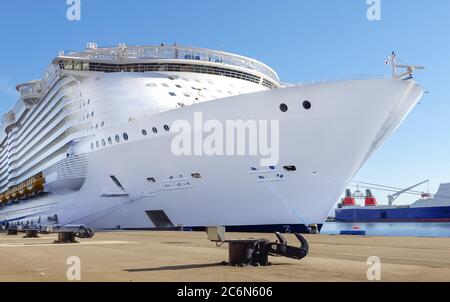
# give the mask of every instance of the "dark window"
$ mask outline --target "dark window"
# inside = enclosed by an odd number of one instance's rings
[[[303,105],[304,109],[308,110],[311,109],[312,105],[309,101],[307,101],[307,100],[303,102]]]
[[[120,142],[120,138],[119,135],[117,135],[115,136],[115,140],[118,144]]]
[[[100,146],[99,142],[97,140],[96,142],[96,147],[99,148]]]
[[[106,146],[106,143],[104,139],[102,139],[102,145],[103,147]]]
[[[112,142],[112,138],[110,136],[108,139],[108,142],[111,146]]]
[[[149,177],[151,178],[147,178],[148,181],[152,183],[155,183],[156,181],[157,180],[153,177]]]
[[[129,138],[127,133],[124,133],[123,136],[124,140],[127,141],[128,141]]]
[[[142,131],[142,134],[145,136],[147,136],[147,132],[144,128]]]
[[[297,170],[296,166],[292,166],[293,165],[289,166],[284,166],[284,168],[286,171],[293,172]]]
[[[201,174],[199,173],[195,173],[191,174],[192,177],[196,179],[200,179],[201,178]]]
[[[177,95],[173,92],[169,92],[169,95],[174,96],[175,96]]]
[[[152,129],[155,134],[159,132],[158,131],[156,127],[152,127],[154,128]]]
[[[283,112],[287,112],[288,110],[288,106],[286,104],[282,103],[280,106],[280,110]]]
[[[164,127],[165,131],[169,131],[170,129],[168,125],[164,125]]]
[[[94,143],[91,143],[91,148],[93,151],[94,147]]]

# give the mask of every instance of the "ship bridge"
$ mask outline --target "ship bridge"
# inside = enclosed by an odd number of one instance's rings
[[[118,47],[99,48],[93,43],[89,43],[87,49],[82,52],[61,52],[58,57],[54,59],[53,64],[64,70],[106,72],[190,72],[217,75],[236,78],[260,84],[271,89],[281,87],[277,73],[268,66],[256,60],[239,55],[208,49],[178,46],[127,46],[121,43]]]

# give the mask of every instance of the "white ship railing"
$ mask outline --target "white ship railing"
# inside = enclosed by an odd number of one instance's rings
[[[134,60],[157,59],[183,59],[220,63],[240,67],[259,72],[278,82],[279,80],[277,73],[268,66],[256,60],[242,56],[221,51],[197,48],[176,46],[131,46],[119,45],[118,47],[104,48],[98,48],[92,47],[83,52],[62,52],[59,56],[65,56],[91,60],[107,61],[114,62],[121,60]]]

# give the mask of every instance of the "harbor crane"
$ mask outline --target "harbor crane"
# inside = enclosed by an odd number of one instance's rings
[[[421,182],[415,185],[400,191],[396,192],[395,194],[389,195],[388,196],[389,206],[392,206],[395,200],[403,194],[425,183],[429,182],[429,180],[427,180],[422,182]]]

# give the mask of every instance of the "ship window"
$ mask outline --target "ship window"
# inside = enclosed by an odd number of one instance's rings
[[[147,136],[147,132],[144,128],[142,131],[142,134],[145,136]]]
[[[190,94],[186,93],[184,93],[184,96],[189,97],[191,97]]]
[[[100,146],[99,142],[97,140],[96,142],[96,147],[99,148]]]
[[[115,176],[112,175],[110,176],[113,181],[117,187],[118,187],[122,190],[125,191],[123,186],[122,185]]]
[[[103,147],[106,146],[106,143],[104,139],[102,139],[102,145]]]
[[[128,141],[129,138],[127,133],[124,133],[123,136],[124,140],[127,141]]]
[[[310,102],[306,100],[303,102],[303,105],[304,109],[308,110],[311,109],[312,106]]]
[[[282,103],[280,106],[280,110],[283,112],[287,112],[288,110],[288,106],[286,104]]]
[[[200,179],[201,178],[201,174],[199,173],[195,173],[191,174],[192,178],[196,179]]]
[[[119,135],[117,135],[115,136],[115,140],[118,144],[120,142],[120,138]]]
[[[87,104],[89,105],[91,100],[89,99],[88,98]]]
[[[113,142],[112,143],[112,138],[110,137],[108,138],[108,142],[111,146]]]
[[[152,129],[155,134],[159,132],[158,131],[156,127],[152,127],[154,128]]]
[[[98,124],[96,124],[95,128],[97,131],[98,128]]]
[[[156,179],[153,177],[149,177],[151,178],[147,178],[148,181],[154,183],[156,182]]]
[[[94,148],[94,143],[91,143],[91,150],[95,149]]]
[[[173,92],[169,92],[169,95],[174,96],[175,96],[177,95]]]
[[[104,127],[105,126],[105,122],[103,121],[102,120],[101,127]]]
[[[176,87],[178,88],[182,88],[182,86],[177,84]]]
[[[292,166],[293,165],[289,166],[284,166],[284,168],[286,171],[293,172],[297,170],[296,166]]]
[[[91,115],[93,118],[94,115],[94,111],[92,111]]]
[[[168,125],[164,125],[164,127],[165,131],[169,131],[170,129]]]

